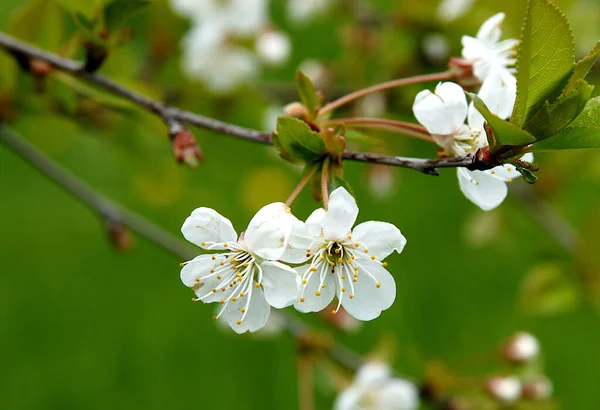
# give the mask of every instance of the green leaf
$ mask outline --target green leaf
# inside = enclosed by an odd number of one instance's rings
[[[118,28],[135,13],[150,3],[148,0],[114,0],[108,3],[104,8],[104,17],[105,27],[109,33]]]
[[[553,150],[572,149],[595,148],[600,148],[600,97],[596,97],[588,101],[588,102],[581,114],[572,122],[570,126],[547,138],[538,142],[534,146],[535,150]]]
[[[542,140],[553,134],[554,134],[565,128],[574,121],[583,110],[590,98],[594,88],[583,80],[579,80],[577,85],[571,92],[560,97],[555,103],[551,104],[546,101],[542,109],[535,115],[524,125],[524,129],[536,136],[537,141]]]
[[[538,181],[538,177],[530,170],[521,166],[514,164],[518,172],[520,172],[523,178],[527,183],[532,184],[536,183]]]
[[[500,146],[517,146],[529,144],[535,142],[535,137],[526,131],[511,123],[500,118],[491,112],[482,100],[475,94],[471,93],[467,93],[473,101],[475,107],[483,116],[492,130],[494,135],[492,136],[488,136],[488,140],[492,152],[495,152]]]
[[[573,73],[570,78],[569,81],[562,94],[565,95],[572,92],[577,89],[580,81],[584,80],[587,75],[593,66],[600,55],[600,41],[598,41],[593,49],[589,52],[587,56],[580,60],[575,66],[573,70]]]
[[[310,78],[301,71],[296,71],[296,83],[299,94],[302,102],[312,116],[315,113],[319,103],[315,87]]]
[[[511,119],[512,123],[522,127],[530,117],[536,113],[548,101],[553,102],[561,93],[566,85],[574,64],[574,46],[572,33],[568,21],[562,12],[548,0],[529,0],[517,55],[517,98]]]
[[[279,117],[277,123],[277,130],[273,137],[273,141],[279,150],[282,157],[287,160],[293,162],[305,162],[314,161],[326,154],[325,145],[320,135],[312,130],[304,121],[291,117]]]

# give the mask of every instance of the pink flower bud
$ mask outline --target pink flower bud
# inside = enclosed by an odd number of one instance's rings
[[[171,135],[173,154],[175,158],[178,162],[183,163],[193,168],[197,166],[203,159],[203,155],[192,134],[186,129],[181,129],[180,131],[172,135]]]

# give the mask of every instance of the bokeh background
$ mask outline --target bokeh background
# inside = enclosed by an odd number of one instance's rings
[[[180,283],[178,259],[139,236],[129,252],[115,252],[98,217],[0,144],[0,407],[4,409],[293,409],[298,407],[295,341],[285,333],[274,336],[238,335],[213,323],[214,305],[190,304],[191,292]],[[541,408],[600,409],[600,252],[600,153],[583,151],[538,155],[540,182],[533,187],[517,181],[502,207],[486,214],[466,200],[458,188],[454,170],[444,170],[438,179],[403,169],[375,168],[363,163],[345,163],[347,178],[355,189],[360,209],[359,221],[382,220],[397,224],[409,241],[404,252],[388,259],[399,292],[394,306],[352,334],[336,330],[314,315],[301,318],[329,332],[344,344],[365,355],[384,346],[396,370],[419,380],[428,375],[458,394],[475,394],[486,376],[509,370],[497,356],[499,343],[520,328],[532,332],[541,342],[545,372],[555,384],[554,404]],[[274,149],[198,129],[193,131],[207,158],[196,170],[175,163],[162,121],[121,100],[55,73],[41,85],[19,70],[4,52],[0,56],[0,118],[10,127],[99,191],[152,220],[177,236],[184,218],[197,206],[213,207],[232,220],[239,233],[263,204],[285,200],[300,178],[300,170],[279,159]],[[292,75],[305,60],[317,60],[328,72],[323,90],[328,99],[350,90],[401,76],[443,70],[448,57],[425,50],[426,39],[447,46],[449,55],[460,55],[460,35],[474,35],[484,19],[499,11],[506,12],[505,37],[517,37],[524,12],[523,0],[505,0],[501,4],[477,0],[469,13],[449,23],[439,19],[436,0],[408,1],[389,0],[336,2],[318,16],[300,25],[290,20],[284,1],[270,1],[270,21],[291,38],[292,55],[281,68],[264,68],[253,81],[226,95],[214,95],[200,82],[188,80],[181,70],[179,41],[191,24],[171,11],[168,2],[156,1],[128,21],[135,33],[132,41],[112,50],[101,72],[121,83],[190,110],[250,128],[266,129],[268,113],[296,99]],[[1,30],[55,52],[81,57],[68,43],[76,28],[68,11],[69,1],[33,0],[3,0],[0,6]],[[594,0],[556,0],[572,22],[579,53],[584,54],[600,36],[600,4]],[[358,148],[401,155],[433,157],[435,148],[399,135],[372,133],[382,142]],[[410,111],[418,86],[392,91],[376,102],[383,116],[413,121]],[[317,370],[317,409],[331,408],[336,392],[329,373]],[[293,205],[294,212],[303,219],[317,206],[309,192],[303,192]],[[359,103],[345,110],[348,116],[371,108]],[[559,222],[556,233],[549,233],[546,225]]]

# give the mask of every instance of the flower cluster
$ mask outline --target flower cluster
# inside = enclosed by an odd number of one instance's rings
[[[182,233],[186,239],[209,252],[183,264],[181,280],[197,294],[194,300],[208,303],[217,302],[223,305],[214,320],[222,318],[238,333],[253,332],[265,326],[270,314],[270,306],[278,309],[293,305],[301,312],[317,312],[327,307],[337,295],[338,303],[332,313],[337,313],[342,305],[349,314],[360,320],[372,320],[393,304],[396,293],[395,282],[383,260],[393,252],[401,253],[407,241],[395,225],[382,222],[365,222],[352,229],[358,214],[358,208],[354,199],[343,187],[332,191],[327,210],[320,208],[313,212],[305,222],[298,220],[284,203],[273,203],[264,207],[252,218],[246,231],[238,236],[230,221],[212,209],[202,207],[193,211],[182,226]]]
[[[463,87],[455,83],[445,82],[438,85],[433,93],[428,90],[421,91],[416,97],[413,106],[413,112],[418,121],[426,128],[439,146],[443,148],[448,155],[460,157],[475,153],[478,149],[488,145],[484,128],[484,118],[475,108],[472,102],[469,106]],[[473,65],[474,73],[482,82],[478,95],[485,103],[492,113],[503,119],[510,118],[516,98],[516,80],[508,66],[515,62],[507,57],[508,51],[514,49],[517,40],[508,40],[498,43],[501,32],[499,27],[505,16],[501,13],[487,20],[480,29],[477,38],[463,37],[463,54]],[[507,164],[484,171],[471,171],[465,168],[456,168],[460,188],[467,198],[484,210],[491,210],[500,205],[507,196],[507,184],[521,175],[514,166]],[[533,155],[529,152],[520,159],[527,162],[533,161]]]

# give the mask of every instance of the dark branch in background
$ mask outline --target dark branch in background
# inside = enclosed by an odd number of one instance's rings
[[[156,245],[165,249],[181,260],[190,260],[198,254],[195,250],[169,232],[102,195],[33,146],[4,127],[0,127],[0,142],[2,142],[53,182],[75,198],[86,204],[105,220],[125,226],[150,240]],[[301,344],[308,345],[318,338],[309,326],[295,316],[284,311],[273,312],[280,316],[282,325]],[[333,343],[329,344],[325,343],[322,348],[329,358],[346,368],[352,370],[356,370],[364,363],[364,359],[357,353],[343,346]],[[451,409],[452,403],[445,399],[424,394],[422,399],[439,409]],[[426,387],[422,387],[422,391],[427,392]]]
[[[84,71],[84,64],[43,50],[18,40],[0,31],[0,46],[13,55],[20,62],[26,62],[32,59],[44,61],[51,64],[54,68],[102,87],[162,117],[165,122],[170,129],[183,123],[188,123],[206,129],[225,134],[244,140],[266,144],[271,144],[271,134],[234,125],[177,108],[152,99],[125,87],[99,74]],[[477,162],[474,157],[435,159],[427,159],[390,156],[358,152],[346,151],[343,155],[344,159],[365,162],[382,164],[412,169],[430,175],[439,175],[438,168],[445,168],[468,167],[475,169],[485,169],[490,168]],[[22,63],[21,68],[25,68]]]

